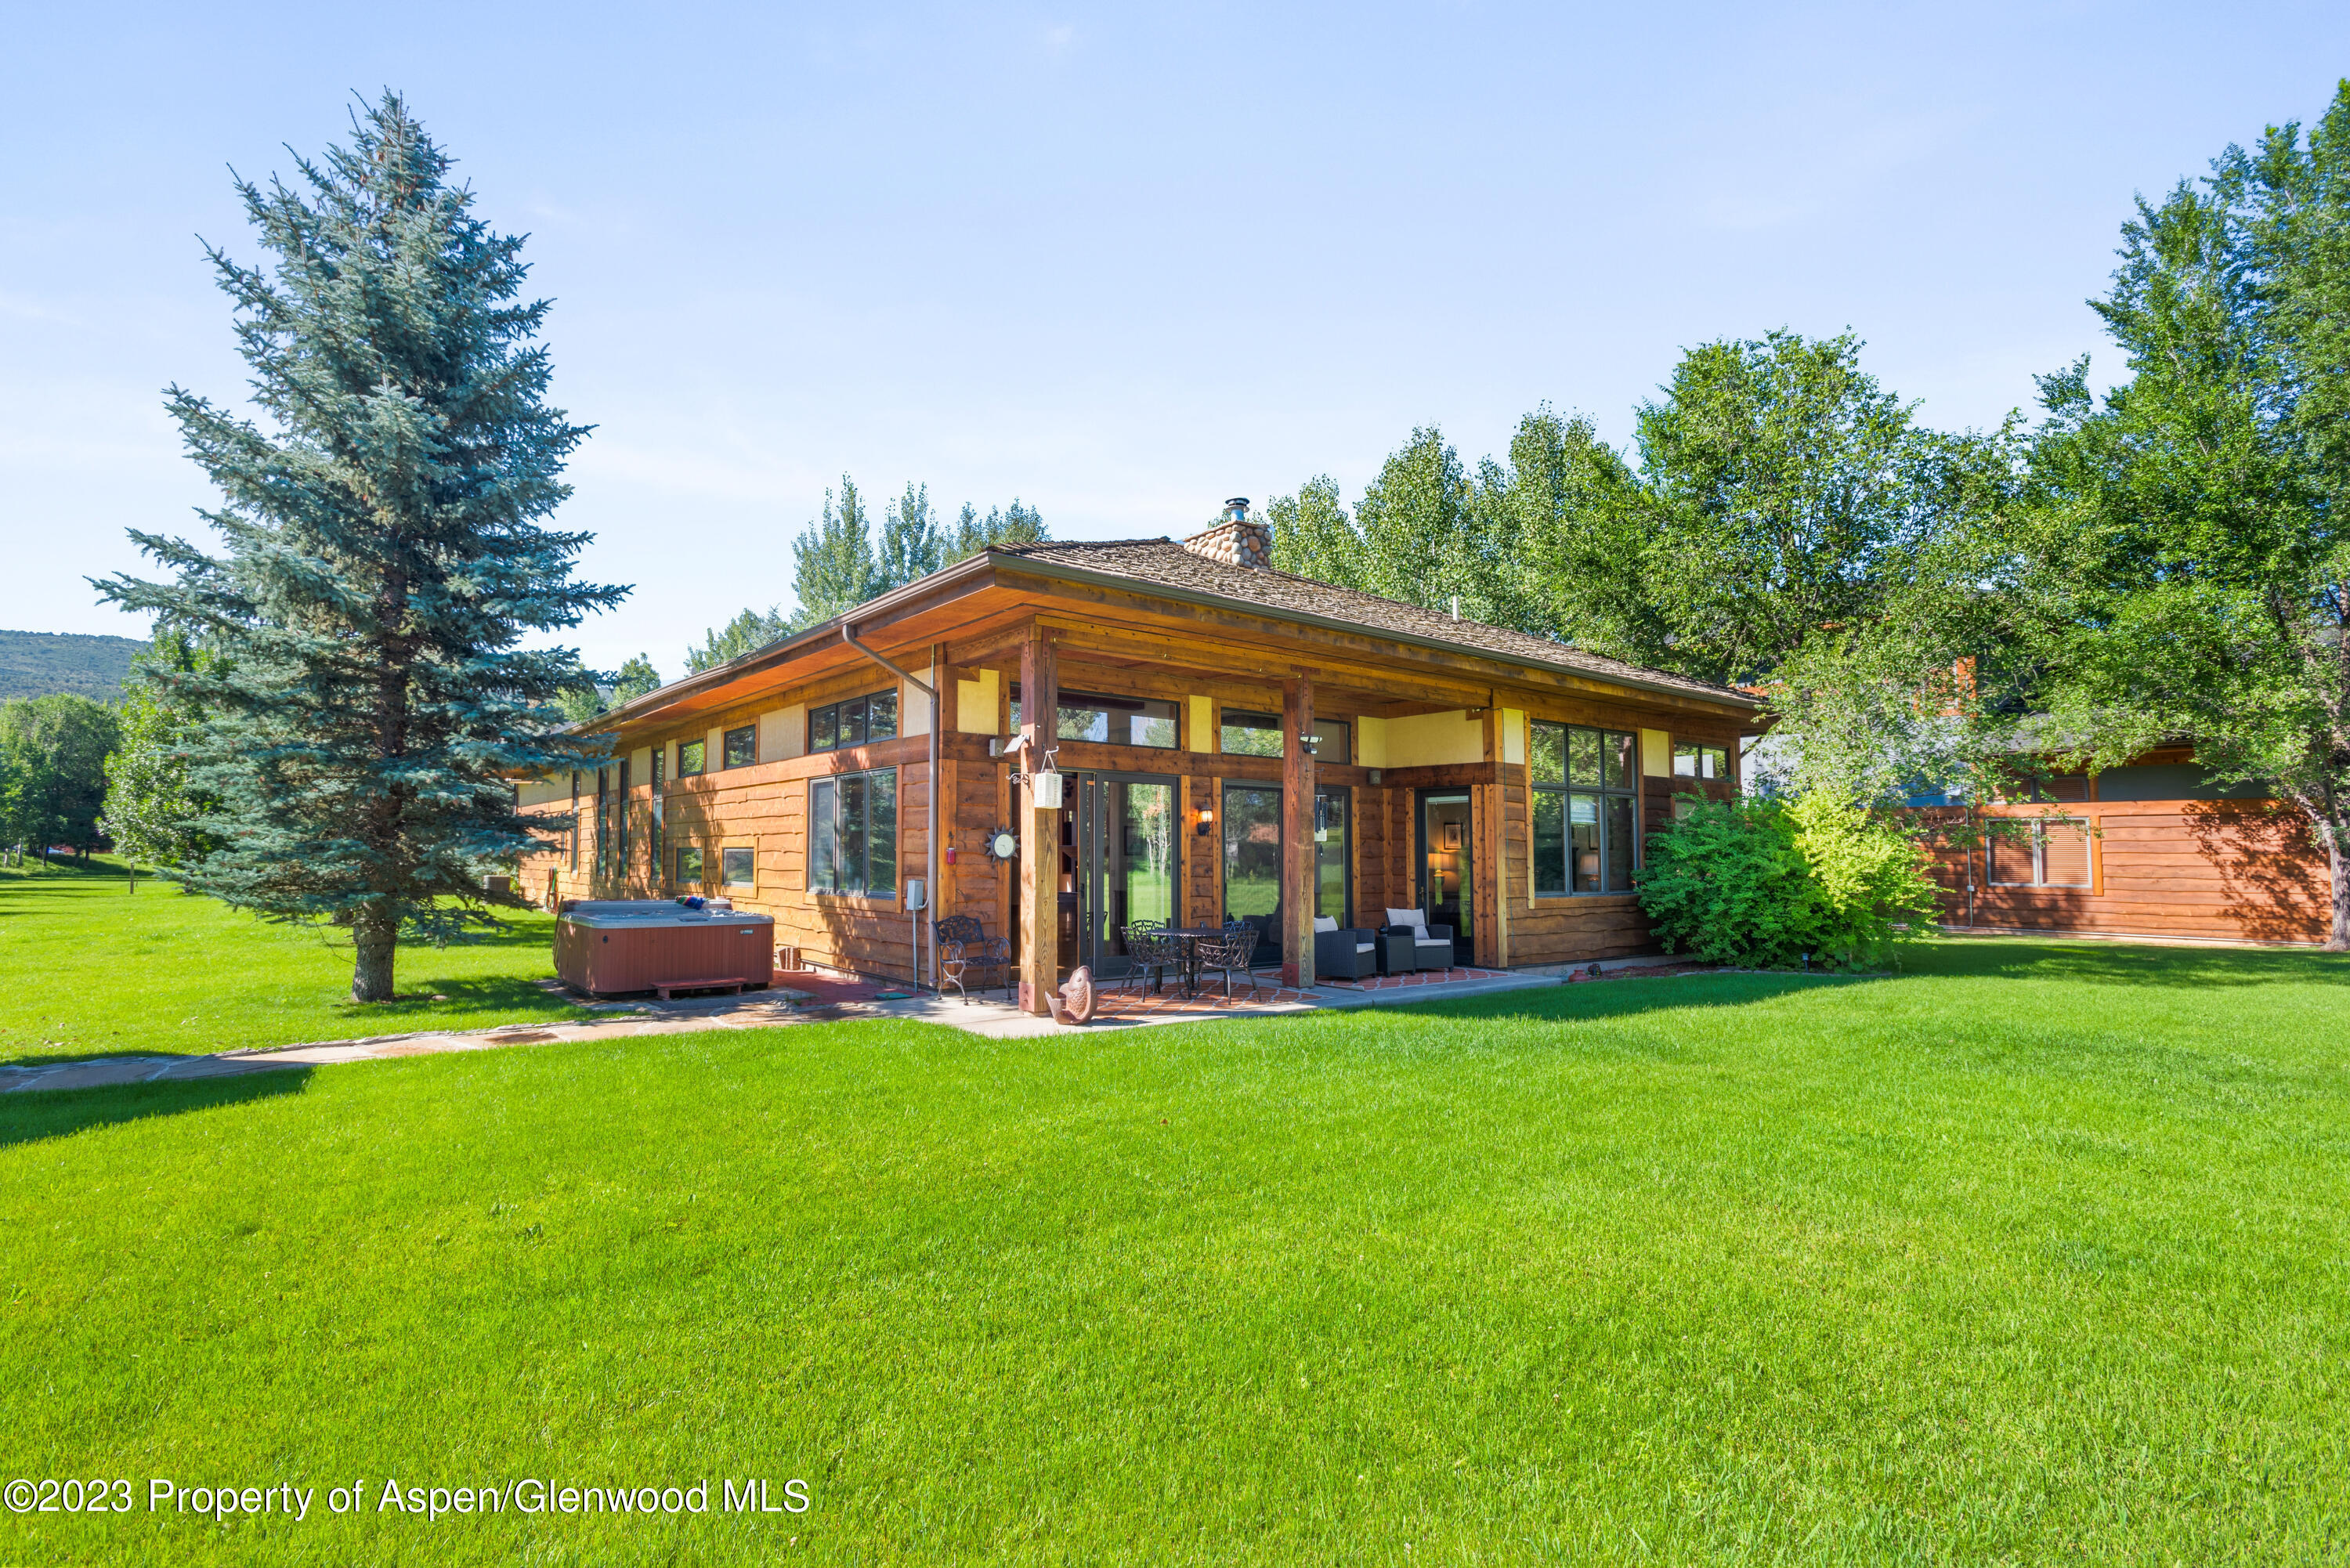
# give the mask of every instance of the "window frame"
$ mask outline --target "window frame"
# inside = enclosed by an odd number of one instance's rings
[[[679,843],[672,846],[673,886],[699,888],[706,884],[705,852],[701,846],[690,843]],[[689,855],[693,858],[691,875],[687,872],[686,858]]]
[[[720,867],[718,885],[722,889],[739,888],[755,889],[757,886],[755,846],[722,846],[718,851]],[[733,867],[738,857],[744,866],[744,875],[739,881],[734,877]]]
[[[1282,715],[1257,711],[1223,708],[1220,707],[1217,719],[1219,753],[1223,754],[1280,758],[1286,754],[1286,736]],[[1274,738],[1274,749],[1269,752],[1249,749],[1235,751],[1229,742],[1228,732],[1234,730],[1251,732],[1270,732]],[[1235,718],[1263,722],[1234,723]]]
[[[1995,842],[1986,842],[1984,848],[1984,885],[1991,888],[2054,888],[2081,891],[2093,891],[2096,884],[2096,868],[2090,820],[2085,817],[2043,817],[2030,818],[2030,835],[2027,845],[2014,846],[2028,850],[2033,880],[2027,881],[2001,881],[1993,877]],[[2084,859],[2084,880],[2076,882],[2051,882],[2046,876],[2046,830],[2053,826],[2073,827],[2081,831]]]
[[[755,722],[722,731],[721,744],[721,771],[757,764],[759,758],[757,725]],[[744,742],[748,753],[740,762],[735,758],[737,741]]]
[[[1142,697],[1110,691],[1060,690],[1056,693],[1054,741],[1085,744],[1114,745],[1142,751],[1180,751],[1181,703],[1172,699]],[[1072,714],[1101,714],[1107,739],[1096,741],[1088,733],[1072,733],[1068,727]],[[1017,734],[1024,718],[1020,681],[1011,681],[1007,688],[1007,720],[1011,732]],[[1168,738],[1163,743],[1134,739],[1132,721],[1139,718],[1165,723]],[[1122,716],[1129,720],[1123,739],[1116,733],[1116,722]],[[1164,712],[1149,712],[1152,708],[1164,709]]]
[[[891,686],[808,707],[806,721],[807,754],[826,753],[900,738],[902,716],[898,688]],[[881,736],[871,733],[876,701],[881,701],[888,714],[889,733]],[[843,739],[839,722],[853,709],[858,722],[858,737],[853,741]],[[818,742],[820,721],[830,720],[830,740]]]
[[[678,778],[702,776],[707,771],[707,737],[677,742],[679,757]],[[690,750],[693,754],[692,765],[688,765],[687,755]]]
[[[1530,899],[1631,896],[1637,891],[1638,876],[1644,864],[1643,787],[1637,732],[1558,721],[1529,720],[1527,744],[1528,827]],[[1575,801],[1579,796],[1594,800],[1592,824],[1596,830],[1600,888],[1576,888],[1575,867]],[[1544,884],[1545,846],[1542,839],[1546,804],[1555,802],[1559,883],[1547,888]],[[1576,734],[1596,737],[1595,756],[1598,783],[1575,781]],[[1544,731],[1555,732],[1558,773],[1554,778],[1539,774]],[[1616,839],[1620,828],[1631,840],[1621,865],[1623,887],[1612,886],[1618,869]],[[1614,761],[1613,775],[1621,781],[1609,784],[1611,752]],[[1610,810],[1610,802],[1624,803],[1628,806]]]
[[[885,767],[811,776],[805,799],[806,857],[804,879],[809,894],[833,898],[864,898],[890,903],[898,900],[901,871],[899,809],[901,795],[898,767]],[[889,866],[887,885],[876,888],[874,784],[888,780],[887,837]],[[841,804],[851,794],[851,785],[858,786],[860,819],[851,827],[845,824]],[[852,858],[859,863],[854,886],[842,876],[842,867]]]
[[[1703,782],[1730,783],[1731,775],[1730,748],[1724,745],[1695,740],[1684,741],[1676,738],[1672,744],[1672,776]],[[1704,772],[1705,764],[1719,758],[1720,773]],[[1690,764],[1685,771],[1683,764],[1685,760]]]

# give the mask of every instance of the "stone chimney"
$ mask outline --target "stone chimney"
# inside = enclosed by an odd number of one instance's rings
[[[1250,520],[1248,497],[1233,497],[1225,502],[1224,511],[1217,524],[1182,540],[1184,548],[1205,558],[1225,564],[1268,571],[1272,566],[1272,535],[1264,523]]]

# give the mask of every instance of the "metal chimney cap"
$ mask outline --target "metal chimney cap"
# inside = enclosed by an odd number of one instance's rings
[[[1248,514],[1250,503],[1248,497],[1237,496],[1227,499],[1224,504],[1231,521],[1245,521]]]

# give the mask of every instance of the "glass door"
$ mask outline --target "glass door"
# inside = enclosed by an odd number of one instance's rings
[[[1350,919],[1350,792],[1343,787],[1317,790],[1315,806],[1316,915],[1336,919],[1342,929],[1355,924]]]
[[[1084,847],[1078,888],[1081,961],[1101,979],[1122,975],[1128,970],[1125,929],[1138,921],[1177,924],[1179,811],[1176,780],[1157,775],[1082,774],[1078,808],[1078,836]]]
[[[1283,792],[1280,786],[1226,783],[1222,795],[1224,919],[1228,921],[1245,920],[1260,928],[1256,954],[1266,961],[1279,959],[1281,932],[1279,921]]]
[[[1472,846],[1470,796],[1465,793],[1430,793],[1420,795],[1418,895],[1432,924],[1451,926],[1455,933],[1456,953],[1464,963],[1472,949],[1471,919],[1473,905],[1471,885]]]

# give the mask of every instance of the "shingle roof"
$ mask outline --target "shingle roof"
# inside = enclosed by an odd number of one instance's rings
[[[1751,709],[1758,704],[1751,693],[1671,673],[1650,670],[1526,633],[1450,618],[1424,607],[1286,573],[1219,562],[1194,553],[1170,538],[1092,542],[1055,542],[996,548],[996,553],[1207,595],[1280,614],[1286,612],[1458,646],[1463,649],[1534,662],[1600,679],[1673,690]]]

